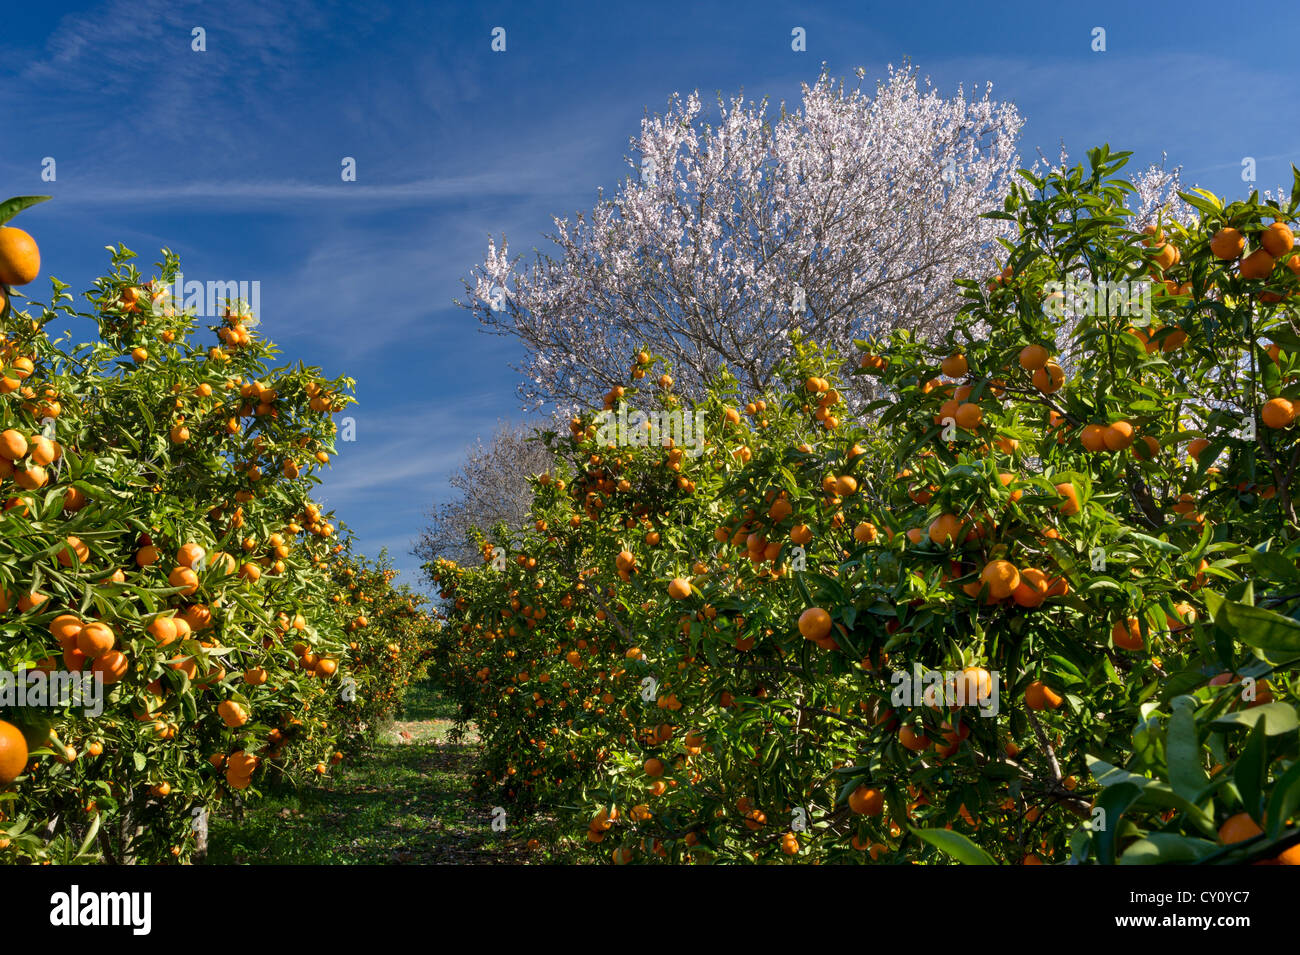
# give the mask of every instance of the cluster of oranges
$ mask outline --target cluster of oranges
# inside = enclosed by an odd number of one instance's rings
[[[1023,225],[1008,268],[988,283],[964,283],[967,301],[949,336],[935,343],[898,336],[851,363],[895,398],[877,422],[854,421],[835,358],[797,336],[778,386],[747,401],[724,379],[699,401],[707,425],[699,457],[673,459],[665,448],[603,446],[589,416],[575,416],[556,471],[536,481],[531,532],[485,543],[483,567],[432,566],[449,608],[440,677],[484,738],[483,790],[539,813],[572,814],[581,841],[615,862],[812,859],[839,862],[937,861],[957,843],[1006,863],[1115,862],[1124,854],[1204,853],[1202,816],[1133,803],[1117,841],[1080,828],[1112,779],[1087,758],[1102,751],[1124,766],[1138,736],[1165,733],[1176,708],[1188,707],[1197,746],[1144,751],[1141,773],[1205,777],[1234,773],[1249,708],[1295,708],[1294,673],[1259,663],[1257,625],[1294,609],[1296,518],[1291,503],[1296,389],[1287,334],[1300,277],[1288,226],[1300,212],[1246,203],[1222,205],[1193,222],[1128,229],[1119,158],[1098,150],[1094,173],[1052,173],[1035,192],[1019,185],[1013,206]],[[1292,857],[1269,848],[1295,821],[1264,819],[1270,791],[1285,774],[1288,742],[1268,746],[1258,793],[1214,788],[1224,859]],[[1049,290],[1089,269],[1131,277],[1135,250],[1157,288],[1149,315],[1054,316]],[[649,351],[634,360],[633,382],[605,394],[604,410],[647,399],[635,387]],[[1221,372],[1250,366],[1261,355],[1266,373],[1250,382]],[[1256,414],[1264,427],[1253,442],[1240,421]],[[512,557],[502,566],[486,559],[499,545]],[[901,676],[924,684],[899,695]],[[1224,320],[1260,308],[1254,322]]]
[[[185,860],[193,850],[192,811],[214,809],[236,789],[250,799],[266,774],[315,774],[394,707],[424,661],[433,622],[382,568],[373,568],[336,537],[334,519],[309,498],[319,466],[329,461],[336,429],[331,415],[347,406],[346,379],[325,380],[316,369],[267,367],[274,350],[232,306],[217,332],[228,351],[200,346],[193,317],[170,308],[163,293],[179,265],[170,256],[159,279],[144,282],[120,250],[92,300],[100,338],[70,361],[68,348],[45,333],[51,321],[79,315],[62,302],[22,310],[13,286],[35,279],[40,258],[26,233],[6,227],[0,230],[0,281],[6,285],[0,330],[0,585],[0,670],[29,674],[82,673],[103,683],[102,713],[73,701],[0,709],[1,861],[50,859],[60,848],[39,836],[46,822],[57,818],[74,846],[102,821],[100,846],[147,861]],[[366,607],[382,618],[359,628],[360,606],[348,586],[365,580]],[[357,696],[339,692],[345,675]]]

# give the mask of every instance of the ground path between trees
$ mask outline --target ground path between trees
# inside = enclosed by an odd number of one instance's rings
[[[531,861],[524,838],[491,829],[491,808],[475,798],[470,784],[480,747],[472,732],[459,739],[453,736],[454,723],[432,696],[418,690],[408,702],[404,717],[383,730],[373,750],[353,764],[339,767],[322,786],[308,786],[298,792],[272,796],[237,820],[225,815],[213,821],[208,864],[360,865],[365,864],[516,864]]]

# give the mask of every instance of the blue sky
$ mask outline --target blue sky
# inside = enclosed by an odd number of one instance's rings
[[[9,5],[0,39],[0,94],[5,122],[0,167],[3,196],[46,192],[57,199],[24,213],[21,224],[41,242],[44,269],[81,290],[105,266],[104,245],[123,242],[151,264],[163,245],[179,252],[187,278],[261,281],[263,330],[291,357],[358,379],[357,442],[346,445],[319,494],[353,526],[366,553],[387,547],[406,581],[419,584],[410,545],[468,443],[519,414],[512,341],[485,335],[451,299],[463,296],[459,278],[482,258],[488,236],[505,234],[516,252],[542,245],[552,215],[572,215],[627,175],[628,142],[646,111],[661,111],[674,91],[737,92],[792,101],[825,63],[835,76],[864,67],[870,81],[907,57],[944,92],[994,83],[994,95],[1014,102],[1026,118],[1020,155],[1057,155],[1062,140],[1075,156],[1101,141],[1183,167],[1185,180],[1230,195],[1242,194],[1241,157],[1255,157],[1261,189],[1290,182],[1290,162],[1300,160],[1300,115],[1284,42],[1296,35],[1300,15],[1292,5],[1270,4],[820,3],[320,3],[111,2]],[[342,183],[339,163],[345,155],[357,159],[358,181]],[[792,52],[789,35],[796,25],[806,29],[808,52]],[[57,160],[57,182],[40,182],[42,158]],[[190,50],[193,27],[206,29],[207,52]],[[1107,52],[1091,51],[1092,29],[1106,29]],[[506,52],[489,49],[496,25],[506,28]]]

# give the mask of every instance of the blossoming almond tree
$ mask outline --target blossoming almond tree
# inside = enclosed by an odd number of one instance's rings
[[[707,124],[699,94],[674,98],[666,115],[644,119],[631,162],[634,172],[613,199],[600,198],[590,214],[555,221],[558,256],[540,254],[529,268],[510,256],[507,242],[489,243],[486,259],[465,281],[468,307],[489,331],[517,336],[526,347],[521,398],[570,412],[624,378],[627,354],[649,341],[671,366],[679,392],[695,396],[718,369],[728,367],[746,387],[760,393],[772,382],[773,367],[791,352],[787,332],[795,327],[848,353],[853,339],[905,326],[927,334],[947,327],[960,304],[953,278],[987,274],[1005,224],[980,217],[1003,196],[1019,163],[1015,143],[1022,120],[1013,106],[959,91],[947,99],[909,68],[891,69],[872,95],[823,75],[803,92],[802,105],[771,117],[766,100],[720,103],[717,125]]]

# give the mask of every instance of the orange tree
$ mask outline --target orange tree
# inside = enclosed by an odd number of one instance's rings
[[[392,569],[357,558],[309,493],[335,448],[334,415],[350,403],[348,379],[326,380],[316,368],[268,365],[276,352],[238,302],[228,304],[208,346],[199,323],[166,297],[179,265],[169,252],[152,280],[142,278],[125,248],[113,250],[111,273],[95,282],[84,314],[56,279],[50,304],[20,303],[14,286],[35,279],[40,255],[25,231],[0,228],[0,278],[5,284],[0,330],[0,675],[0,858],[10,861],[166,860],[190,855],[197,820],[224,801],[253,799],[268,780],[320,776],[389,711],[422,664],[432,625],[409,593],[391,586]],[[59,325],[90,320],[98,332],[92,341],[76,346]],[[75,675],[102,682],[102,698],[70,694],[67,680]],[[7,221],[33,199],[0,204],[0,221]]]
[[[967,302],[945,341],[865,343],[855,373],[878,376],[890,396],[855,421],[839,396],[835,358],[800,340],[782,373],[783,393],[741,397],[723,380],[700,406],[702,435],[665,431],[680,408],[648,351],[635,356],[629,382],[606,395],[604,414],[575,417],[569,436],[547,435],[568,467],[536,478],[533,532],[485,540],[483,567],[431,566],[447,602],[443,678],[485,740],[484,796],[566,814],[576,836],[616,862],[818,858],[834,861],[1158,862],[1300,861],[1293,816],[1300,798],[1294,668],[1300,656],[1300,550],[1292,496],[1300,446],[1293,434],[1300,342],[1294,329],[1300,265],[1291,234],[1300,186],[1289,199],[1225,203],[1206,193],[1187,194],[1196,221],[1132,222],[1121,155],[1096,149],[1085,166],[1021,179],[997,214],[1018,226],[1003,273],[987,283],[962,282]]]

